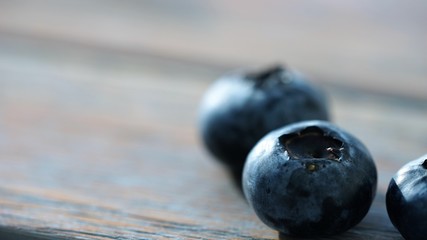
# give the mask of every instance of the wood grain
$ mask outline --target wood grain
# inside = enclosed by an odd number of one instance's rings
[[[115,58],[115,54],[86,48],[65,46],[43,46],[41,42],[22,41],[2,40],[0,46],[7,46],[0,58],[0,70],[2,77],[0,89],[0,150],[2,165],[0,169],[0,225],[4,234],[28,235],[49,239],[73,238],[88,239],[149,239],[153,238],[210,239],[276,239],[278,234],[265,226],[256,218],[223,168],[204,151],[198,140],[196,126],[197,108],[201,95],[217,74],[216,70],[209,71],[189,65],[184,72],[182,65],[165,62],[152,61],[134,56]],[[371,211],[361,224],[335,239],[365,239],[370,236],[379,239],[401,239],[390,223],[384,209],[384,193],[391,175],[405,162],[422,154],[426,146],[426,102],[407,99],[398,99],[324,85],[331,98],[335,121],[363,140],[372,151],[380,171],[379,192]]]
[[[75,10],[91,6],[76,22],[102,22],[108,19],[103,13],[110,10],[114,4],[95,11],[97,5],[85,5],[81,2],[69,3],[70,12],[59,11],[65,6],[55,3],[37,6],[26,1],[1,1],[0,6],[0,170],[0,239],[274,239],[291,239],[277,234],[259,221],[224,168],[208,154],[200,143],[197,130],[197,112],[200,99],[211,82],[225,72],[237,66],[253,66],[263,61],[246,62],[238,58],[224,64],[218,63],[228,57],[225,50],[219,59],[208,54],[189,51],[180,55],[164,46],[157,48],[128,45],[135,25],[130,24],[122,41],[96,34],[105,30],[92,28],[94,32],[87,35],[83,28],[60,29],[68,18]],[[427,148],[427,101],[425,97],[423,63],[414,67],[417,71],[406,72],[401,67],[387,73],[388,66],[378,70],[378,83],[385,81],[396,72],[406,73],[408,82],[387,85],[384,89],[375,88],[377,83],[362,80],[356,84],[339,80],[347,74],[356,79],[362,75],[352,75],[355,69],[328,73],[317,70],[307,65],[305,73],[329,95],[334,122],[360,138],[372,152],[379,171],[379,183],[377,196],[369,213],[359,225],[345,233],[329,239],[403,239],[390,223],[385,208],[384,197],[388,182],[396,170],[405,163],[424,154]],[[186,14],[187,8],[170,11],[184,24],[188,17],[201,18],[206,16]],[[132,15],[113,15],[109,23],[139,19],[139,14]],[[193,50],[197,48],[176,46],[175,51]],[[168,5],[150,6],[165,11]],[[26,20],[43,16],[37,23]],[[424,57],[422,51],[410,56]],[[118,11],[131,11],[124,5]],[[327,66],[331,62],[323,62],[319,68]],[[258,52],[256,56],[272,57]],[[96,17],[88,21],[91,12]],[[357,61],[373,56],[368,54]],[[110,26],[117,29],[124,24]],[[189,25],[189,32],[197,31]],[[333,76],[326,81],[325,76]]]

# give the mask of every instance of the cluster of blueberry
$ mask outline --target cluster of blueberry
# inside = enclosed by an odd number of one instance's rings
[[[357,138],[329,121],[329,116],[327,100],[323,92],[306,81],[302,75],[280,66],[275,66],[255,73],[237,72],[225,76],[216,81],[207,91],[201,105],[199,125],[202,139],[206,147],[216,158],[224,163],[239,180],[246,199],[257,215],[265,224],[285,235],[302,236],[328,236],[344,232],[359,223],[366,215],[375,196],[377,185],[377,172],[375,164],[368,150]],[[427,209],[427,155],[404,166],[391,181],[386,198],[388,212],[392,222],[406,239],[422,239],[426,233]]]

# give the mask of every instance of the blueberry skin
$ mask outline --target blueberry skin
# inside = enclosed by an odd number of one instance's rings
[[[395,175],[391,180],[386,195],[386,201],[387,211],[391,221],[405,239],[411,240],[414,239],[427,239],[427,154],[404,165]]]
[[[300,75],[280,66],[276,66],[254,73],[236,72],[225,76],[219,79],[209,88],[205,94],[200,107],[199,128],[204,145],[217,159],[229,166],[231,170],[241,175],[244,163],[249,152],[252,148],[264,135],[272,130],[297,121],[317,119],[322,120],[329,120],[329,115],[325,95],[321,91],[310,84]]]
[[[366,147],[352,135],[332,124],[324,121],[305,121],[286,126],[270,133],[260,140],[249,155],[244,168],[242,181],[245,197],[260,219],[267,225],[285,235],[309,237],[329,236],[343,232],[358,224],[368,212],[375,195],[377,184],[377,172],[375,164]]]

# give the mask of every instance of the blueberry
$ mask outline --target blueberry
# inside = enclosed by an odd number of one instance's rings
[[[427,154],[404,165],[395,175],[391,180],[386,195],[386,203],[388,214],[393,225],[397,228],[404,238],[409,240],[414,239],[427,239]]]
[[[260,219],[267,225],[285,235],[312,237],[333,235],[343,232],[359,223],[367,213],[375,195],[377,183],[377,171],[373,159],[365,146],[352,135],[332,124],[324,121],[304,121],[286,126],[270,133],[260,140],[249,155],[244,168],[242,181],[245,197]]]
[[[237,72],[227,75],[217,80],[207,91],[201,104],[199,123],[202,140],[209,151],[218,159],[227,165],[232,170],[241,174],[247,155],[259,139],[272,130],[297,121],[316,119],[321,120],[329,120],[325,97],[321,91],[308,83],[301,75],[279,66],[275,66],[258,72],[252,73]]]

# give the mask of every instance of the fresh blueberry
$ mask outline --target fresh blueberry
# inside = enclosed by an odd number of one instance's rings
[[[352,135],[332,124],[324,121],[304,121],[286,126],[270,133],[260,140],[249,155],[244,168],[242,184],[245,196],[259,218],[267,225],[285,235],[312,237],[333,235],[343,232],[359,223],[367,213],[371,205],[375,195],[377,183],[377,173],[375,164],[366,147]]]
[[[229,166],[231,170],[241,174],[247,155],[257,141],[270,131],[290,123],[305,120],[328,120],[328,112],[325,97],[321,91],[310,84],[299,74],[279,66],[275,66],[255,73],[235,73],[227,75],[217,80],[207,91],[201,105],[199,124],[202,140],[209,151],[218,159]]]
[[[427,154],[404,165],[395,175],[390,182],[386,195],[386,203],[388,214],[393,225],[397,228],[404,238],[410,240],[414,239],[415,240],[427,239]]]

